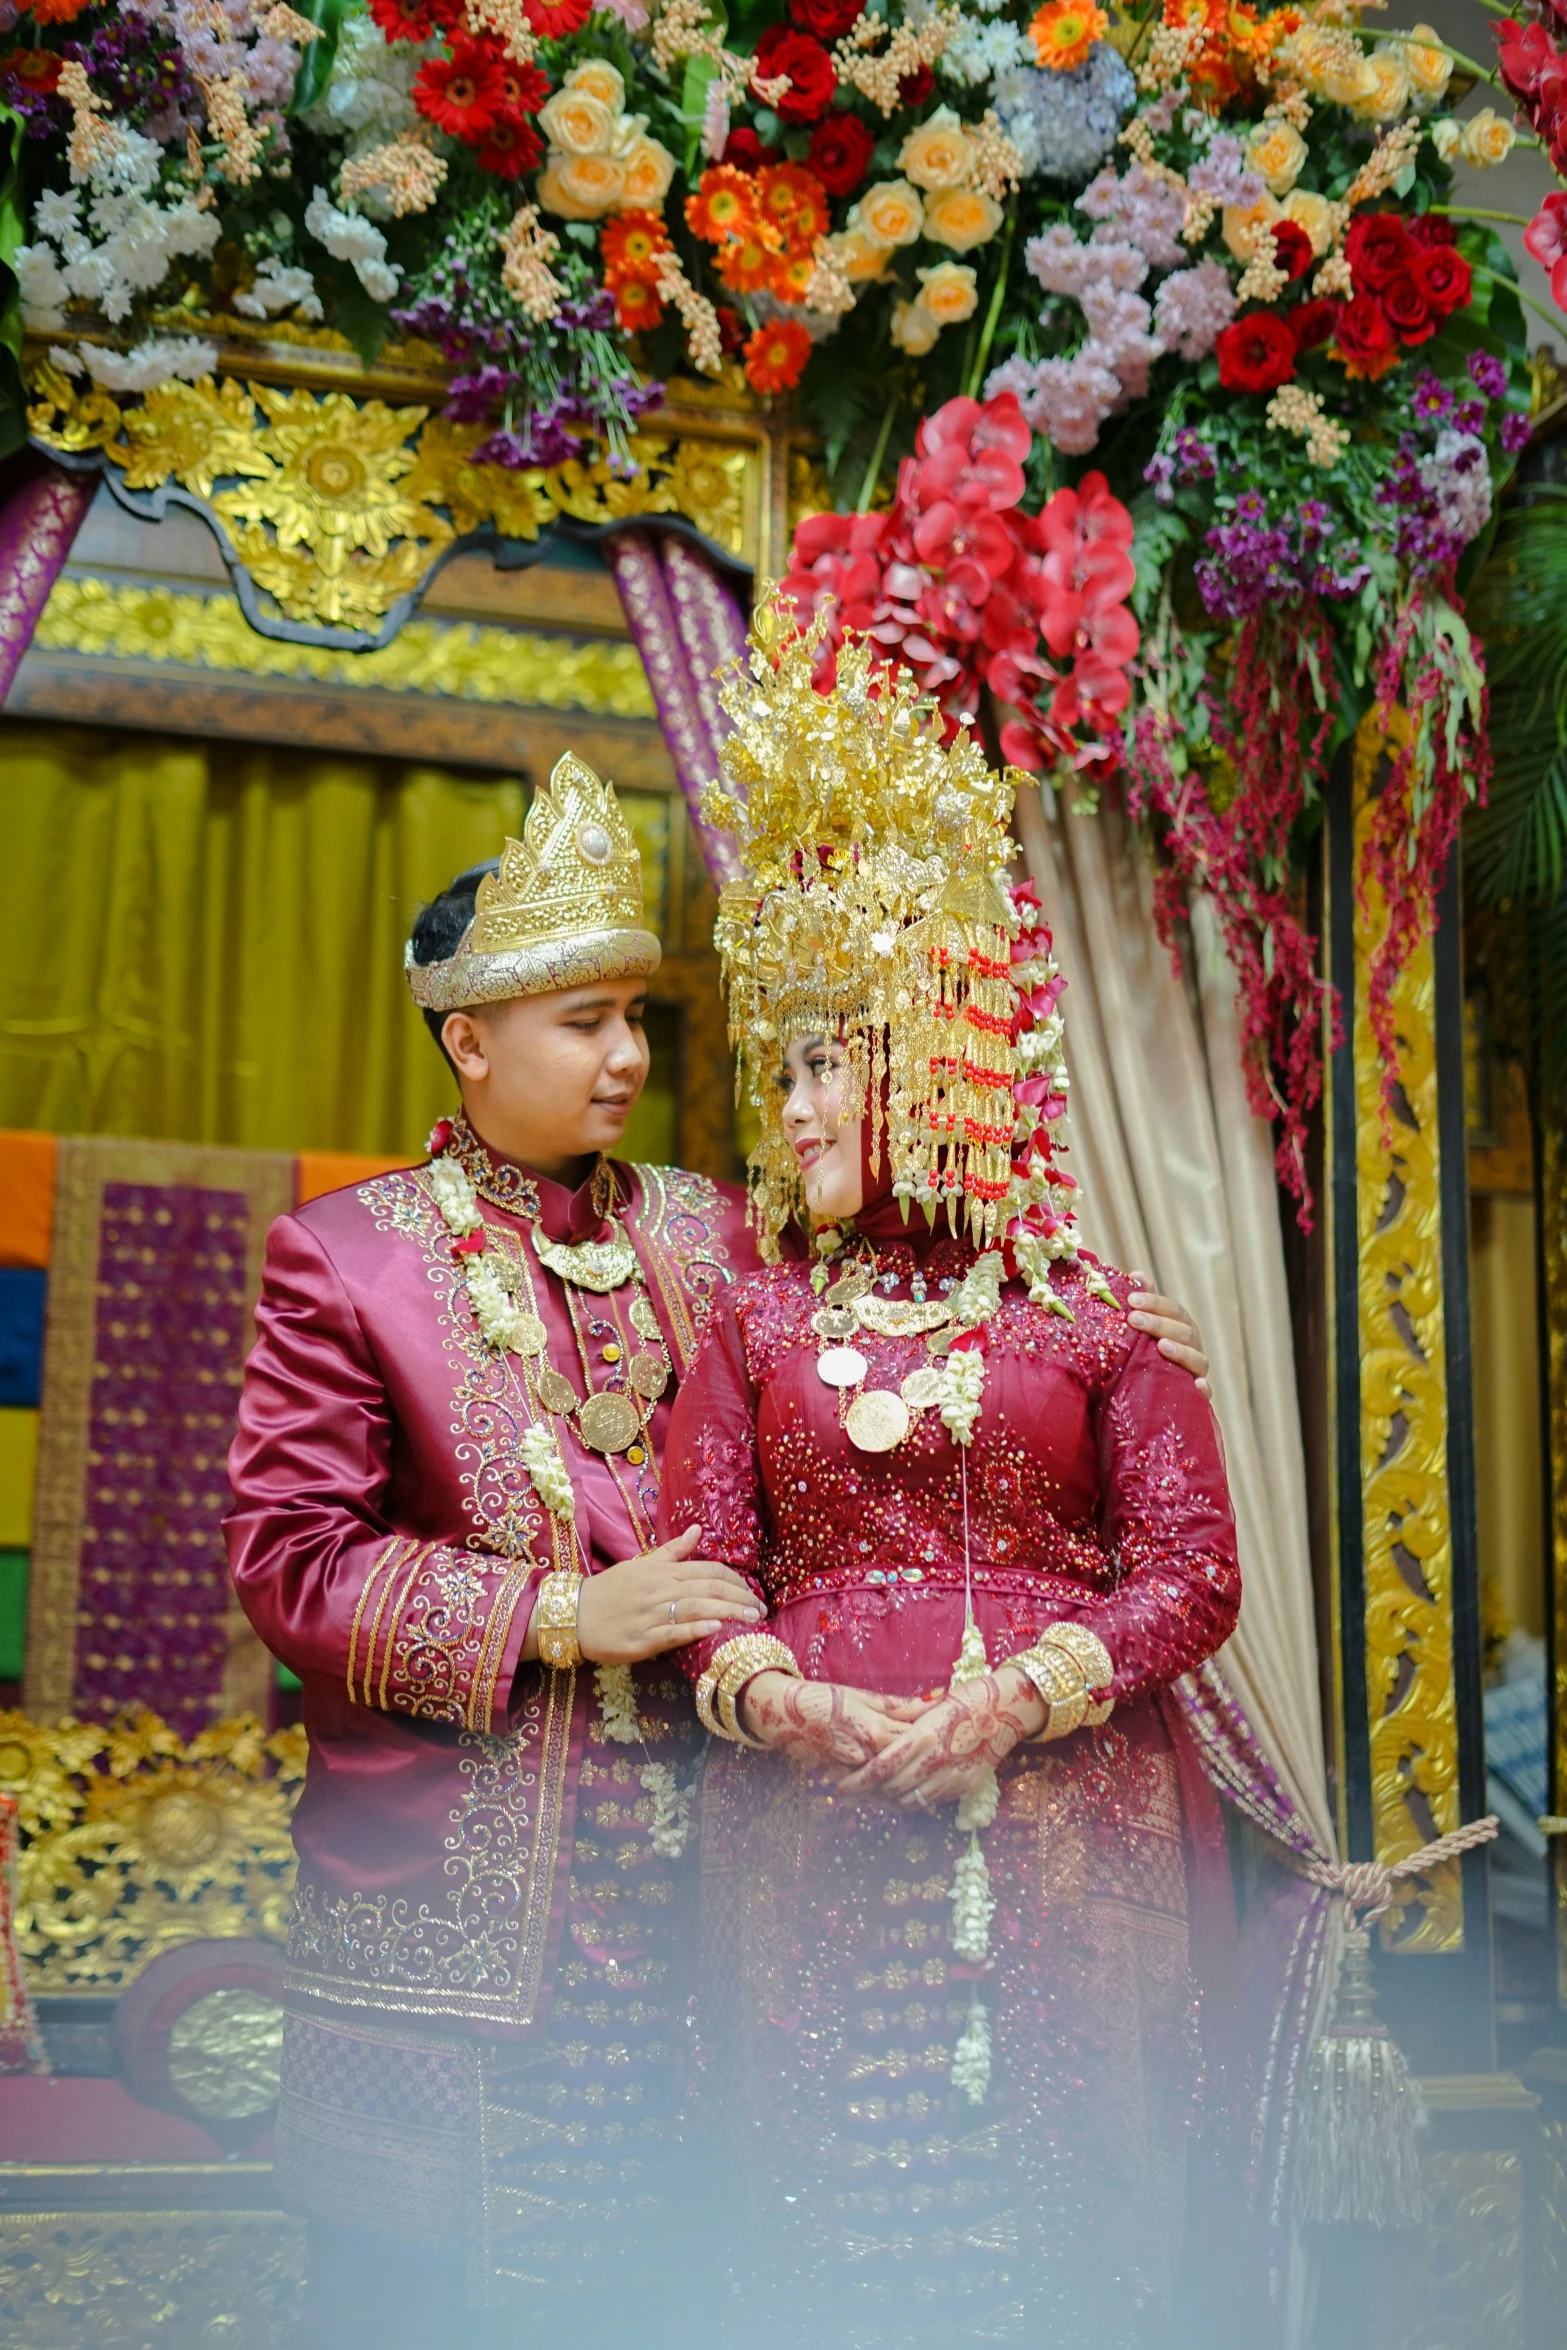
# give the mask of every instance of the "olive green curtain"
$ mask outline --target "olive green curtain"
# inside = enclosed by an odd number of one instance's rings
[[[403,943],[418,905],[520,828],[527,793],[518,778],[464,775],[383,760],[100,729],[0,720],[0,1125],[268,1147],[411,1153],[454,1096],[450,1077],[409,998],[401,970]],[[674,1141],[673,1039],[654,1029],[654,1075],[626,1142],[630,1155],[669,1159]],[[667,806],[627,806],[646,851],[661,845]],[[662,859],[648,873],[650,899],[663,895]]]

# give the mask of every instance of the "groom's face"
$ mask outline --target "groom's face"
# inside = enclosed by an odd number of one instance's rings
[[[442,1039],[459,1075],[466,1110],[479,1133],[492,1146],[545,1174],[592,1153],[616,1151],[648,1075],[649,1051],[644,1024],[645,981],[632,978],[468,1008],[447,1017]]]

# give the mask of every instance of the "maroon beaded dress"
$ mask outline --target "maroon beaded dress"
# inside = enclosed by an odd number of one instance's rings
[[[769,1753],[715,1745],[703,1784],[701,2062],[721,2167],[742,2232],[733,2288],[767,2337],[854,2345],[1072,2339],[1106,2350],[1166,2350],[1191,2180],[1220,2092],[1205,1955],[1224,1946],[1230,1880],[1217,1808],[1164,1691],[1229,1637],[1241,1597],[1231,1511],[1215,1421],[1196,1384],[1070,1272],[1057,1281],[1074,1318],[1051,1314],[1011,1282],[988,1328],[983,1404],[966,1455],[927,1410],[893,1452],[856,1451],[842,1424],[843,1398],[819,1379],[808,1270],[790,1263],[741,1279],[721,1299],[670,1420],[661,1524],[701,1524],[702,1550],[748,1575],[806,1676],[903,1696],[946,1688],[964,1624],[966,1508],[974,1612],[992,1663],[1028,1647],[1049,1623],[1071,1618],[1098,1633],[1115,1663],[1115,1711],[1105,1727],[1015,1749],[1000,1769],[1001,1809],[983,1838],[995,1906],[985,1967],[953,1957],[950,1892],[962,1848],[951,1805],[928,1817],[884,1801],[852,1806]],[[887,1199],[858,1221],[876,1249],[876,1295],[935,1299],[973,1264],[968,1245],[908,1228]],[[977,1990],[990,2017],[992,2072],[982,2104],[952,2086],[953,2055]],[[859,1335],[868,1389],[891,1388],[929,1359],[922,1341]],[[681,1655],[695,1678],[723,1638]]]

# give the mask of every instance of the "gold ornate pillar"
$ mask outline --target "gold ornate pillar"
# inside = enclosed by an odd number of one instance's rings
[[[1364,724],[1329,801],[1324,899],[1327,960],[1343,1006],[1344,1041],[1329,1063],[1325,1127],[1326,1278],[1329,1340],[1329,1522],[1334,1661],[1335,1776],[1341,1836],[1349,1856],[1393,1862],[1485,1810],[1480,1625],[1473,1483],[1457,871],[1443,889],[1436,934],[1417,948],[1393,995],[1399,1078],[1385,1099],[1382,1064],[1370,1023],[1368,979],[1387,913],[1374,885],[1356,895],[1363,844],[1387,769],[1384,741]],[[1487,1862],[1481,1855],[1409,1881],[1383,1928],[1378,1973],[1391,2017],[1418,2067],[1445,2074],[1493,2066]]]
[[[1559,2007],[1567,2009],[1567,1791],[1567,1137],[1546,1134],[1541,1155],[1539,1210],[1543,1269],[1550,1493],[1551,1499],[1548,1622],[1549,1679],[1548,1722],[1549,1813],[1543,1824],[1552,1841],[1557,1998]]]

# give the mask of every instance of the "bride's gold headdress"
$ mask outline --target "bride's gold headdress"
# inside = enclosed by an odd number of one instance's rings
[[[824,696],[812,683],[819,630],[801,636],[789,611],[767,606],[753,628],[748,676],[737,667],[720,689],[733,729],[721,752],[722,776],[703,802],[708,821],[738,838],[744,875],[723,888],[714,938],[723,966],[740,1096],[761,1113],[762,1137],[752,1156],[754,1206],[766,1240],[805,1209],[798,1163],[783,1134],[777,1065],[784,1045],[803,1034],[842,1035],[848,1047],[847,1113],[870,1111],[874,1152],[901,1197],[944,1205],[952,1225],[986,1246],[1032,1206],[1065,1235],[1071,1223],[1052,1203],[1066,1181],[1042,1164],[1029,1174],[1033,1130],[1056,1109],[1019,1111],[1013,1090],[1030,1065],[1014,965],[1022,958],[1031,987],[1045,969],[1031,946],[1013,951],[1024,925],[1008,886],[1013,774],[996,774],[966,730],[944,743],[941,718],[906,672],[875,667],[876,646],[849,633],[837,656],[836,689]],[[1066,1237],[1048,1253],[1070,1254],[1076,1241]]]

